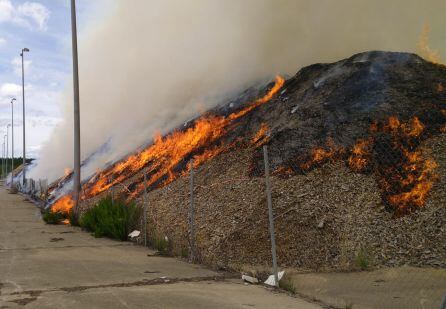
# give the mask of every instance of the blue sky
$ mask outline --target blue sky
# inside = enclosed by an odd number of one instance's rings
[[[61,119],[61,95],[66,87],[70,87],[72,82],[70,1],[66,0],[39,0],[35,1],[15,0],[0,0],[0,132],[2,137],[6,132],[6,125],[11,122],[11,97],[17,97],[14,110],[15,134],[15,155],[22,155],[22,110],[21,87],[21,59],[19,55],[22,48],[26,47],[30,49],[30,53],[25,53],[25,75],[27,146],[28,156],[36,156],[39,148],[44,141],[48,139],[53,128]],[[115,0],[78,0],[77,5],[79,30],[81,34],[85,30],[93,16],[96,22],[100,17],[102,12],[107,12]]]

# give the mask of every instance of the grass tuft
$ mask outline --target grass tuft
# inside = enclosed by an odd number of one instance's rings
[[[355,259],[355,263],[358,268],[363,271],[368,270],[370,267],[370,260],[368,252],[363,248],[361,248],[357,253]]]
[[[292,294],[296,294],[296,289],[290,277],[286,273],[279,282],[279,288],[280,288]]]
[[[122,201],[113,201],[111,197],[106,197],[98,202],[94,207],[90,209],[80,218],[79,223],[81,227],[93,233],[94,237],[107,237],[124,241],[128,239],[128,235],[137,225],[139,214],[139,210],[134,203],[126,203]]]
[[[50,210],[47,211],[42,214],[42,219],[48,224],[52,224],[54,225],[61,224],[63,220],[67,219],[67,215],[65,213],[61,212],[53,212]]]

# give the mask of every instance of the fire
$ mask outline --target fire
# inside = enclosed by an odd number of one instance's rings
[[[316,166],[320,165],[328,161],[334,160],[340,157],[344,153],[344,149],[341,147],[336,145],[332,139],[328,139],[326,147],[318,147],[314,148],[311,152],[310,159],[305,162],[300,164],[300,168],[305,171],[309,170]]]
[[[390,144],[384,144],[384,146],[390,148],[386,158],[386,152],[382,153],[383,158],[376,158],[378,162],[379,185],[383,193],[383,197],[385,201],[394,207],[397,215],[409,212],[417,208],[425,205],[426,199],[434,184],[438,177],[435,172],[438,165],[433,159],[427,157],[422,150],[418,150],[419,139],[425,128],[424,124],[416,117],[414,117],[404,124],[394,117],[391,117],[383,127],[383,132],[387,132],[391,137]]]
[[[186,164],[187,159],[193,158],[195,168],[233,146],[234,145],[218,145],[219,140],[227,133],[228,126],[257,107],[271,100],[283,86],[285,81],[281,76],[277,76],[274,85],[264,97],[260,98],[241,110],[227,116],[205,115],[201,117],[190,127],[183,131],[175,131],[164,137],[160,135],[155,136],[153,144],[137,154],[132,155],[105,170],[98,173],[88,182],[84,185],[82,199],[90,198],[103,192],[129,178],[144,168],[148,176],[146,184],[148,187],[153,186],[161,187],[167,185],[181,175],[183,171],[189,168]],[[130,195],[130,199],[139,195],[144,188],[144,183],[140,182]],[[66,196],[56,202],[55,206],[62,204]]]
[[[418,46],[419,49],[421,53],[421,55],[429,61],[436,64],[441,64],[441,61],[439,51],[434,49],[431,49],[429,45],[429,35],[431,30],[429,24],[425,23],[424,27],[419,39]]]
[[[350,157],[348,159],[348,164],[351,169],[356,172],[364,172],[370,163],[371,159],[371,150],[373,141],[372,137],[367,139],[359,139],[353,147]]]
[[[74,204],[74,202],[71,196],[69,195],[65,195],[56,201],[53,205],[51,209],[54,212],[58,212],[69,213],[69,211],[73,208]]]
[[[269,128],[267,124],[266,123],[262,123],[261,127],[259,130],[252,139],[251,141],[251,145],[258,146],[256,147],[261,146],[268,142],[269,138],[268,134]]]

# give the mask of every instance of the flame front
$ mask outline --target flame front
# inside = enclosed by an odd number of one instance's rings
[[[128,197],[132,199],[141,193],[145,185],[161,187],[170,183],[191,167],[185,164],[183,168],[178,168],[184,161],[194,158],[194,168],[200,165],[221,153],[231,148],[234,144],[227,145],[219,144],[219,140],[227,133],[228,126],[238,119],[247,114],[259,106],[268,102],[276,95],[286,82],[281,76],[277,76],[274,85],[264,97],[260,98],[243,109],[226,116],[205,115],[201,117],[189,128],[183,131],[175,131],[164,137],[160,135],[155,136],[153,144],[137,154],[132,155],[105,170],[98,173],[83,186],[83,193],[80,199],[88,199],[101,193],[131,177],[144,168],[148,176],[146,183],[140,182]],[[68,197],[64,196],[54,204],[53,209],[69,209],[66,203]]]

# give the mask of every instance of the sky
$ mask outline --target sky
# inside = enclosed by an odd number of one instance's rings
[[[54,126],[62,120],[62,105],[61,98],[63,90],[72,83],[70,0],[43,0],[33,1],[11,0],[0,0],[0,136],[5,136],[7,124],[11,123],[11,97],[18,98],[14,105],[14,148],[15,156],[22,156],[22,111],[21,60],[20,53],[22,48],[26,47],[30,49],[30,53],[25,53],[25,79],[26,127],[27,157],[36,157],[41,146],[49,138]],[[78,21],[80,37],[93,17],[97,21],[110,9],[114,0],[77,0]]]

